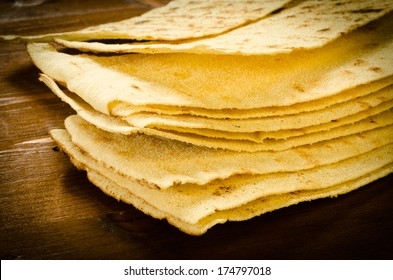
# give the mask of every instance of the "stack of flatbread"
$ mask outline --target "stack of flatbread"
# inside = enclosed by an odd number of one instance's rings
[[[249,219],[270,211],[305,201],[344,194],[389,174],[393,169],[393,79],[393,2],[389,0],[331,0],[205,1],[175,0],[166,5],[131,19],[96,26],[73,32],[27,37],[8,37],[8,39],[29,40],[28,51],[34,63],[42,72],[40,79],[58,96],[78,113],[65,119],[65,129],[51,130],[51,136],[77,167],[86,171],[89,179],[107,194],[132,205],[155,218],[163,219],[188,234],[201,235],[216,224]],[[44,42],[54,40],[56,44]]]

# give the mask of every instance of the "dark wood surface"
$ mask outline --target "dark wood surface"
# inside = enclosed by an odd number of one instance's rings
[[[199,238],[183,234],[163,221],[153,219],[136,210],[105,195],[87,180],[84,173],[76,170],[65,155],[55,150],[55,143],[47,136],[50,129],[63,127],[63,119],[74,112],[37,80],[39,72],[31,62],[23,45],[0,43],[0,183],[0,255],[1,259],[393,259],[393,176],[391,175],[351,193],[335,199],[324,199],[282,209],[244,222],[218,225]],[[109,21],[118,20],[142,13],[166,1],[91,1],[58,1],[54,0],[32,7],[21,7],[10,1],[0,2],[0,34],[32,34],[71,30]]]

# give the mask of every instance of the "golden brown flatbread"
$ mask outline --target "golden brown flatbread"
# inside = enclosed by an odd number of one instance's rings
[[[214,180],[225,178],[238,174],[263,174],[275,172],[297,171],[333,163],[374,149],[392,142],[393,138],[393,131],[392,126],[388,126],[369,131],[311,145],[302,146],[278,152],[238,152],[226,150],[212,149],[201,147],[167,139],[162,139],[141,134],[124,135],[109,133],[95,127],[78,116],[74,115],[67,118],[65,122],[66,129],[71,136],[73,143],[82,149],[97,161],[105,164],[109,168],[127,177],[146,182],[161,188],[167,188],[177,184],[193,183],[202,185]]]
[[[87,171],[89,179],[106,193],[118,199],[132,204],[139,209],[152,216],[160,219],[164,218],[184,232],[197,235],[202,234],[217,223],[223,223],[228,220],[238,221],[252,218],[266,212],[300,202],[323,197],[334,196],[357,188],[393,171],[392,159],[393,149],[392,144],[373,150],[365,154],[329,165],[318,167],[300,172],[278,173],[255,176],[245,175],[232,177],[225,180],[218,180],[204,186],[194,185],[175,186],[164,190],[160,190],[134,180],[120,176],[93,159],[84,151],[79,150],[72,142],[66,130],[54,130],[50,133],[62,150],[66,152],[77,167]]]

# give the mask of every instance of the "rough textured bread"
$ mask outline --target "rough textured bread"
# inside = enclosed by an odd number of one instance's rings
[[[393,172],[393,165],[389,165],[380,169],[365,175],[357,179],[324,189],[299,191],[265,197],[235,208],[222,211],[218,211],[202,219],[196,224],[187,223],[183,221],[165,213],[158,209],[152,206],[147,202],[129,193],[127,189],[110,180],[105,177],[94,172],[88,172],[88,179],[91,181],[107,194],[125,202],[130,203],[142,211],[158,219],[165,219],[172,225],[178,228],[182,231],[191,235],[201,235],[214,226],[229,221],[242,221],[247,220],[271,211],[297,204],[301,202],[309,201],[329,197],[335,197],[357,189],[389,174]]]
[[[114,39],[155,40],[181,40],[214,35],[230,30],[237,27],[262,18],[270,13],[286,4],[290,0],[266,0],[262,1],[254,0],[249,1],[237,0],[206,0],[202,1],[184,0],[174,0],[162,7],[154,9],[140,16],[116,22],[112,22],[71,32],[30,36],[20,36],[14,35],[2,36],[4,39],[13,40],[17,39],[27,41],[47,41],[56,38],[65,38],[71,40]]]
[[[118,199],[132,204],[139,209],[157,218],[166,218],[170,223],[191,234],[202,234],[213,225],[230,220],[241,220],[248,219],[266,212],[270,211],[302,201],[339,194],[361,186],[392,171],[392,165],[393,145],[388,145],[358,156],[333,164],[299,172],[271,174],[260,176],[235,176],[223,181],[219,180],[203,186],[193,185],[175,186],[165,190],[160,190],[121,176],[113,172],[91,158],[87,153],[80,150],[71,142],[71,138],[65,130],[52,130],[51,135],[58,144],[70,157],[73,162],[78,168],[87,170],[89,179],[108,194]]]
[[[28,51],[34,63],[43,73],[40,79],[59,97],[77,111],[78,115],[68,117],[65,121],[65,129],[51,130],[51,136],[77,167],[86,171],[89,179],[106,193],[160,219],[164,219],[189,234],[202,234],[215,224],[248,219],[264,213],[303,201],[342,194],[362,186],[393,171],[393,34],[391,30],[393,22],[393,1],[341,0],[294,0],[247,1],[210,0],[204,2],[177,0],[164,7],[129,20],[62,34],[56,41],[66,46],[101,52],[133,52],[125,54],[91,54],[72,52],[44,43],[28,44]],[[111,38],[155,41],[113,45],[94,42],[70,42],[74,40]],[[40,40],[50,39],[57,35],[53,34],[23,39]],[[69,89],[64,93],[57,84]]]
[[[97,110],[110,115],[113,104],[123,103],[138,106],[173,106],[198,107],[206,109],[245,109],[292,105],[299,103],[318,100],[358,86],[392,76],[393,72],[393,37],[389,25],[379,25],[373,30],[360,29],[321,49],[278,57],[264,56],[247,57],[239,56],[217,56],[185,54],[102,56],[84,55],[71,55],[57,52],[52,46],[44,44],[30,44],[28,50],[34,63],[46,74],[55,80],[65,84],[69,90],[79,95]]]
[[[131,106],[127,104],[119,102],[117,103],[112,103],[111,112],[113,115],[123,117],[132,115],[136,113],[154,113],[168,115],[180,115],[184,114],[221,119],[240,119],[277,116],[292,115],[301,112],[309,112],[323,109],[332,105],[348,101],[377,91],[389,85],[393,84],[393,76],[365,84],[343,91],[331,96],[313,101],[305,102],[287,106],[278,106],[244,110],[230,109],[219,110],[189,107],[167,106],[162,106],[158,105],[154,106]]]
[[[74,115],[67,118],[65,122],[66,128],[71,136],[73,143],[88,153],[95,159],[111,169],[130,178],[148,182],[161,188],[168,188],[175,184],[194,183],[203,185],[215,179],[226,178],[236,174],[264,174],[274,172],[293,171],[302,170],[336,162],[363,153],[392,142],[393,136],[393,128],[389,126],[312,145],[303,146],[278,152],[258,152],[252,153],[210,149],[187,144],[181,142],[138,134],[126,135],[113,134],[101,130],[88,123],[78,116]]]
[[[228,132],[249,132],[272,131],[298,129],[333,122],[346,117],[367,112],[370,109],[385,103],[391,103],[393,108],[393,86],[390,86],[375,93],[342,103],[333,105],[323,109],[304,113],[300,112],[292,115],[244,119],[218,119],[186,115],[178,115],[176,116],[150,113],[138,113],[123,118],[133,126],[142,128],[146,127],[153,128],[161,128],[175,130],[179,127],[182,128],[207,129]],[[182,131],[188,131],[183,129]]]
[[[175,130],[165,130],[146,128],[139,128],[131,126],[121,119],[106,115],[96,111],[88,104],[80,98],[72,93],[66,94],[57,86],[55,82],[45,75],[41,75],[40,79],[60,98],[71,106],[83,119],[101,129],[113,133],[118,133],[127,135],[131,134],[140,133],[176,140],[191,144],[213,148],[223,148],[238,151],[245,151],[252,152],[266,150],[283,150],[297,146],[315,143],[340,137],[362,132],[381,127],[393,124],[393,111],[387,103],[365,111],[361,113],[321,125],[309,127],[305,127],[297,130],[282,130],[270,132],[246,133],[226,133],[217,131],[196,129],[182,131],[179,127],[175,127]]]
[[[249,55],[288,53],[301,49],[310,49],[320,47],[359,27],[388,13],[393,9],[393,2],[389,0],[378,1],[360,0],[355,1],[351,0],[328,1],[320,0],[307,0],[284,10],[278,13],[243,27],[235,29],[222,35],[211,38],[184,43],[176,42],[175,44],[165,43],[120,44],[114,45],[99,43],[56,41],[66,46],[86,51],[107,52],[173,53],[178,52],[220,54]]]

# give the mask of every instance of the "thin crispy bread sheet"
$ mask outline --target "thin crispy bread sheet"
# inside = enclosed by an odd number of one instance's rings
[[[107,167],[122,175],[163,188],[168,188],[177,184],[193,183],[202,185],[214,180],[225,178],[238,174],[265,174],[275,172],[285,172],[302,170],[333,163],[361,154],[392,142],[393,136],[392,125],[357,134],[339,138],[310,145],[302,146],[278,152],[256,152],[252,153],[206,148],[167,139],[158,138],[141,134],[124,135],[111,133],[101,130],[74,114],[65,120],[65,127],[71,136],[73,143],[85,151],[92,157]],[[169,159],[172,164],[167,164]]]
[[[219,54],[237,54],[245,55],[288,53],[296,50],[318,48],[351,31],[390,12],[393,8],[393,2],[389,0],[356,0],[325,1],[317,0],[308,0],[289,7],[280,12],[245,26],[233,30],[224,34],[210,38],[188,42],[164,43],[159,42],[135,44],[114,44],[114,45],[99,43],[56,41],[66,46],[86,51],[105,52],[137,52],[152,53],[179,52]]]
[[[330,106],[321,110],[291,115],[260,118],[240,119],[242,120],[232,119],[217,119],[187,115],[178,115],[176,116],[150,113],[139,113],[123,118],[133,126],[142,128],[146,127],[176,130],[183,127],[182,132],[193,132],[183,128],[202,129],[207,129],[228,132],[244,132],[248,133],[253,132],[298,129],[332,122],[353,115],[365,112],[371,108],[374,108],[386,102],[393,104],[393,85],[374,93],[352,100]]]
[[[297,146],[311,144],[372,129],[378,127],[392,124],[393,102],[387,102],[379,106],[358,114],[340,119],[335,119],[328,123],[291,130],[282,130],[263,132],[230,132],[206,129],[194,129],[174,127],[154,128],[149,128],[158,131],[175,134],[178,137],[182,136],[187,137],[183,141],[189,143],[210,147],[242,151],[256,151],[269,150],[276,151],[283,150]],[[165,138],[176,139],[182,142],[181,138],[174,138],[169,135]],[[148,128],[139,128],[142,133]],[[96,121],[92,120],[97,126],[101,126]],[[130,128],[135,129],[131,124]],[[107,118],[113,118],[108,115]],[[157,134],[157,136],[166,136]],[[208,143],[211,139],[211,144]]]
[[[303,201],[340,194],[359,187],[387,174],[392,172],[393,148],[392,144],[381,147],[364,154],[332,164],[298,172],[276,173],[257,176],[235,176],[225,180],[218,180],[204,186],[188,184],[181,186],[177,186],[164,190],[160,190],[133,180],[128,179],[113,172],[97,162],[86,153],[75,146],[66,130],[58,129],[51,131],[51,136],[65,153],[69,155],[73,163],[80,169],[87,170],[89,179],[106,193],[135,207],[156,218],[165,219],[180,229],[190,234],[201,234],[214,225],[229,220],[239,221],[251,218],[260,214]]]
[[[306,112],[314,111],[323,109],[332,105],[348,101],[377,91],[389,85],[393,85],[393,77],[389,77],[358,86],[331,96],[313,101],[298,103],[290,106],[268,107],[244,110],[230,109],[217,110],[200,108],[169,106],[131,106],[122,102],[116,103],[112,103],[111,112],[114,116],[126,117],[138,113],[153,113],[167,115],[191,115],[221,119],[240,119],[264,117],[291,115]]]
[[[223,148],[238,151],[279,150],[287,149],[296,146],[310,144],[353,134],[393,124],[393,110],[384,104],[357,115],[333,121],[327,124],[294,130],[290,130],[259,133],[219,133],[219,131],[201,130],[194,130],[195,134],[187,133],[178,133],[179,128],[175,131],[169,131],[157,129],[142,128],[138,128],[131,126],[121,119],[109,116],[96,111],[79,97],[70,93],[66,94],[57,86],[55,82],[45,75],[41,75],[40,80],[44,82],[58,97],[68,104],[84,119],[99,128],[109,132],[126,134],[142,133],[190,143],[196,145],[217,148]],[[249,140],[255,142],[250,144]]]
[[[5,39],[10,40],[37,41],[48,41],[54,38],[62,38],[70,40],[115,39],[150,40],[181,40],[214,35],[221,33],[264,17],[289,2],[289,0],[266,0],[262,1],[256,0],[247,1],[239,0],[206,0],[202,1],[184,0],[173,0],[165,6],[151,10],[139,16],[120,21],[93,26],[76,31],[62,33],[48,34],[32,36],[21,36],[15,35],[1,36]],[[384,13],[388,6],[375,13],[377,15]]]
[[[99,111],[110,115],[112,104],[123,103],[138,106],[151,105],[197,107],[208,109],[246,109],[276,106],[286,106],[325,98],[346,90],[391,76],[393,72],[393,34],[389,24],[377,24],[374,28],[360,29],[318,50],[297,52],[290,55],[274,56],[227,56],[184,54],[171,54],[143,55],[133,54],[112,56],[74,55],[57,52],[54,47],[43,43],[28,44],[28,51],[33,61],[41,71],[53,79],[67,86],[69,90],[77,94]]]
[[[222,211],[218,211],[202,219],[197,224],[190,224],[171,216],[152,206],[145,201],[133,195],[125,188],[97,173],[91,171],[87,174],[90,181],[92,182],[107,194],[121,200],[131,204],[138,209],[158,219],[166,219],[169,223],[185,233],[192,235],[201,235],[214,226],[218,224],[222,224],[228,221],[244,221],[278,209],[304,202],[322,198],[333,197],[344,194],[357,189],[370,183],[391,173],[393,169],[393,164],[354,180],[325,189],[306,191],[301,191],[278,195],[274,195],[264,198],[259,199],[241,206],[235,208]]]

